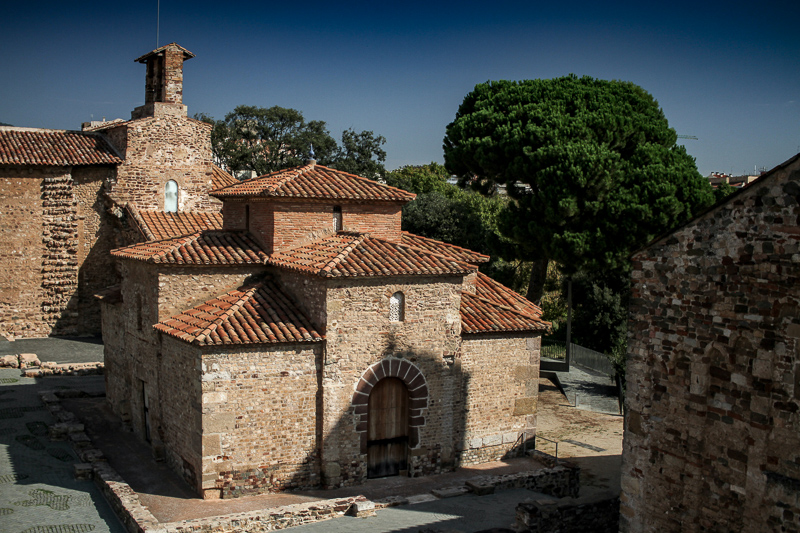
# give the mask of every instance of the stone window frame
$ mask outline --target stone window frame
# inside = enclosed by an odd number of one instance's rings
[[[396,291],[389,297],[389,318],[390,322],[405,322],[405,294],[401,291]]]
[[[425,418],[424,413],[428,406],[429,392],[427,382],[423,373],[415,364],[406,359],[390,357],[369,366],[360,377],[356,385],[352,400],[356,425],[356,431],[359,435],[361,453],[367,453],[369,402],[369,395],[376,384],[384,378],[391,377],[400,379],[406,386],[408,391],[409,441],[409,449],[419,447],[421,428],[425,426]]]
[[[180,186],[176,180],[170,179],[165,183],[164,188],[164,212],[168,213],[173,212],[178,212],[180,196]],[[170,200],[169,196],[171,191],[169,190],[171,182],[175,187],[174,196],[174,200]],[[173,205],[174,202],[174,209],[170,209]]]

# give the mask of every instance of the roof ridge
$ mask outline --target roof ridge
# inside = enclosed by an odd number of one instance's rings
[[[136,205],[129,202],[127,202],[124,207],[131,215],[136,222],[139,230],[148,241],[156,240],[155,236],[150,230],[146,223],[142,217]]]
[[[343,250],[339,252],[336,256],[320,269],[320,272],[324,272],[327,274],[340,263],[359,245],[370,235],[368,234],[355,233],[354,238]],[[351,232],[341,232],[346,235]]]
[[[422,239],[426,241],[430,241],[435,243],[439,243],[461,250],[489,258],[492,256],[467,248],[443,241],[427,237],[404,230],[402,230],[400,234],[405,234],[413,237]]]
[[[415,198],[418,194],[395,187],[382,182],[337,169],[323,165],[316,164],[316,166],[336,173],[345,174],[356,178],[361,181],[379,185],[383,187],[411,195]]]
[[[306,164],[306,165],[280,171],[286,173],[285,177],[268,186],[267,189],[271,191],[277,190],[287,183],[293,180],[307,172],[309,170],[314,168],[314,164]]]
[[[263,282],[258,282],[242,292],[243,287],[235,290],[244,293],[228,309],[223,312],[207,327],[191,342],[194,344],[201,344],[206,338],[206,337],[218,329],[220,325],[232,316],[244,306],[263,285]],[[231,294],[231,290],[224,294]],[[220,298],[217,297],[211,300],[216,300]]]

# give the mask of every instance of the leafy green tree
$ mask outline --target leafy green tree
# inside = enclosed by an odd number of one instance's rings
[[[491,256],[491,262],[481,265],[481,271],[505,284],[517,288],[519,271],[525,267],[516,261],[506,261],[502,258],[512,249],[510,242],[501,235],[498,226],[498,218],[505,208],[505,200],[497,195],[487,197],[470,190],[466,190],[448,182],[452,175],[441,165],[434,162],[426,165],[404,167],[387,173],[385,180],[387,184],[417,193],[418,197],[403,208],[403,229],[416,234],[450,243]]]
[[[655,236],[688,219],[714,201],[709,183],[699,175],[693,159],[676,143],[677,137],[654,98],[634,83],[570,76],[549,80],[501,81],[479,84],[464,99],[453,122],[447,126],[444,147],[446,168],[482,192],[490,192],[503,185],[512,201],[501,229],[517,244],[519,256],[538,260],[539,266],[533,270],[527,296],[535,302],[542,293],[547,261],[556,260],[568,276],[585,269],[615,269],[624,263],[628,254]]]
[[[302,165],[310,158],[313,150],[314,158],[321,164],[374,179],[383,175],[386,154],[381,147],[386,141],[382,136],[375,136],[370,130],[359,133],[349,129],[342,133],[342,147],[338,145],[328,130],[324,121],[306,121],[299,110],[275,106],[268,108],[242,105],[237,107],[222,120],[216,120],[204,114],[199,114],[194,117],[212,125],[211,141],[213,155],[216,161],[232,172],[249,170],[261,175],[277,170]]]
[[[386,152],[381,148],[386,141],[382,135],[375,136],[372,131],[364,131],[357,133],[351,129],[347,129],[342,134],[342,143],[332,164],[333,168],[375,180],[383,178],[386,172],[383,162],[386,158]]]
[[[713,190],[715,202],[719,202],[729,195],[737,190],[728,183],[722,182]]]
[[[393,171],[388,172],[385,177],[385,181],[389,185],[419,194],[434,192],[438,192],[445,195],[452,194],[456,187],[447,181],[451,178],[451,175],[444,166],[435,162],[429,164],[417,166],[405,166]]]

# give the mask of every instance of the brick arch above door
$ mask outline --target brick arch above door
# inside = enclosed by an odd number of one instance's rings
[[[408,389],[409,409],[409,446],[413,448],[419,445],[419,428],[425,425],[424,411],[428,406],[428,397],[429,393],[426,379],[418,367],[408,360],[395,358],[387,358],[368,367],[361,376],[355,388],[352,401],[356,418],[356,430],[360,435],[362,453],[366,453],[369,406],[369,397],[373,388],[381,380],[389,377],[401,379]]]

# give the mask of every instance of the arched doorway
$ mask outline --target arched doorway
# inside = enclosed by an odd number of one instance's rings
[[[367,440],[368,478],[383,477],[397,475],[403,470],[407,470],[408,434],[408,390],[404,382],[399,378],[389,377],[381,380],[374,386],[369,395],[368,410],[368,433]]]

